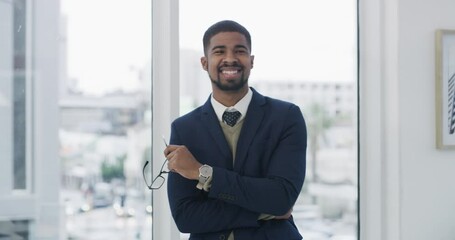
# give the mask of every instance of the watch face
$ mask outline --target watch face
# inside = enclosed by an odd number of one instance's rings
[[[209,166],[205,165],[201,167],[200,170],[200,174],[205,177],[207,177],[211,175],[212,173],[212,168]]]

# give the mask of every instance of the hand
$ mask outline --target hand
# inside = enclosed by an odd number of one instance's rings
[[[292,208],[284,215],[280,216],[276,216],[275,219],[280,220],[286,220],[290,218],[292,214],[293,210],[293,208]]]
[[[164,155],[168,160],[168,168],[170,171],[179,173],[182,176],[188,179],[193,180],[199,180],[199,168],[203,165],[197,161],[187,147],[183,145],[168,145],[164,151]]]

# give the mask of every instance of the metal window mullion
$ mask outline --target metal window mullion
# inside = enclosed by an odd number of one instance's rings
[[[27,88],[26,97],[26,151],[26,189],[25,187],[26,192],[31,193],[33,190],[32,185],[33,173],[32,175],[33,169],[33,124],[34,120],[33,113],[33,86],[33,45],[33,26],[32,22],[33,18],[33,1],[27,0],[26,5],[26,46],[27,51],[26,54],[26,90]]]
[[[0,57],[0,65],[1,69],[7,69],[0,71],[0,135],[3,135],[0,139],[0,163],[3,165],[0,168],[0,199],[9,196],[11,194],[13,183],[13,154],[12,150],[13,115],[12,113],[13,109],[12,91],[13,79],[13,38],[12,34],[13,22],[13,5],[6,3],[0,3],[0,19],[2,23],[0,29],[0,36],[2,36],[0,42],[0,47],[2,54]]]

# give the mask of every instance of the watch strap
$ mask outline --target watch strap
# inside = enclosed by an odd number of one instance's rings
[[[209,177],[205,183],[202,183],[198,182],[198,184],[196,186],[198,189],[203,190],[206,192],[210,192],[209,191],[212,185],[212,177]]]

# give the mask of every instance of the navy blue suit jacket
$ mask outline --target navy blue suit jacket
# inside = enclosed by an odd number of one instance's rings
[[[258,220],[259,215],[263,213],[279,216],[287,213],[293,206],[301,190],[305,178],[307,135],[304,119],[299,107],[293,104],[263,96],[253,89],[253,95],[240,133],[234,164],[231,152],[209,98],[204,105],[177,119],[172,123],[170,143],[178,145],[185,145],[199,162],[213,166],[212,186],[209,192],[197,189],[197,181],[186,179],[176,173],[170,173],[168,177],[168,194],[172,215],[180,231],[191,234],[191,239],[225,239],[233,229],[235,240],[275,240],[302,239],[291,217],[287,220]]]

